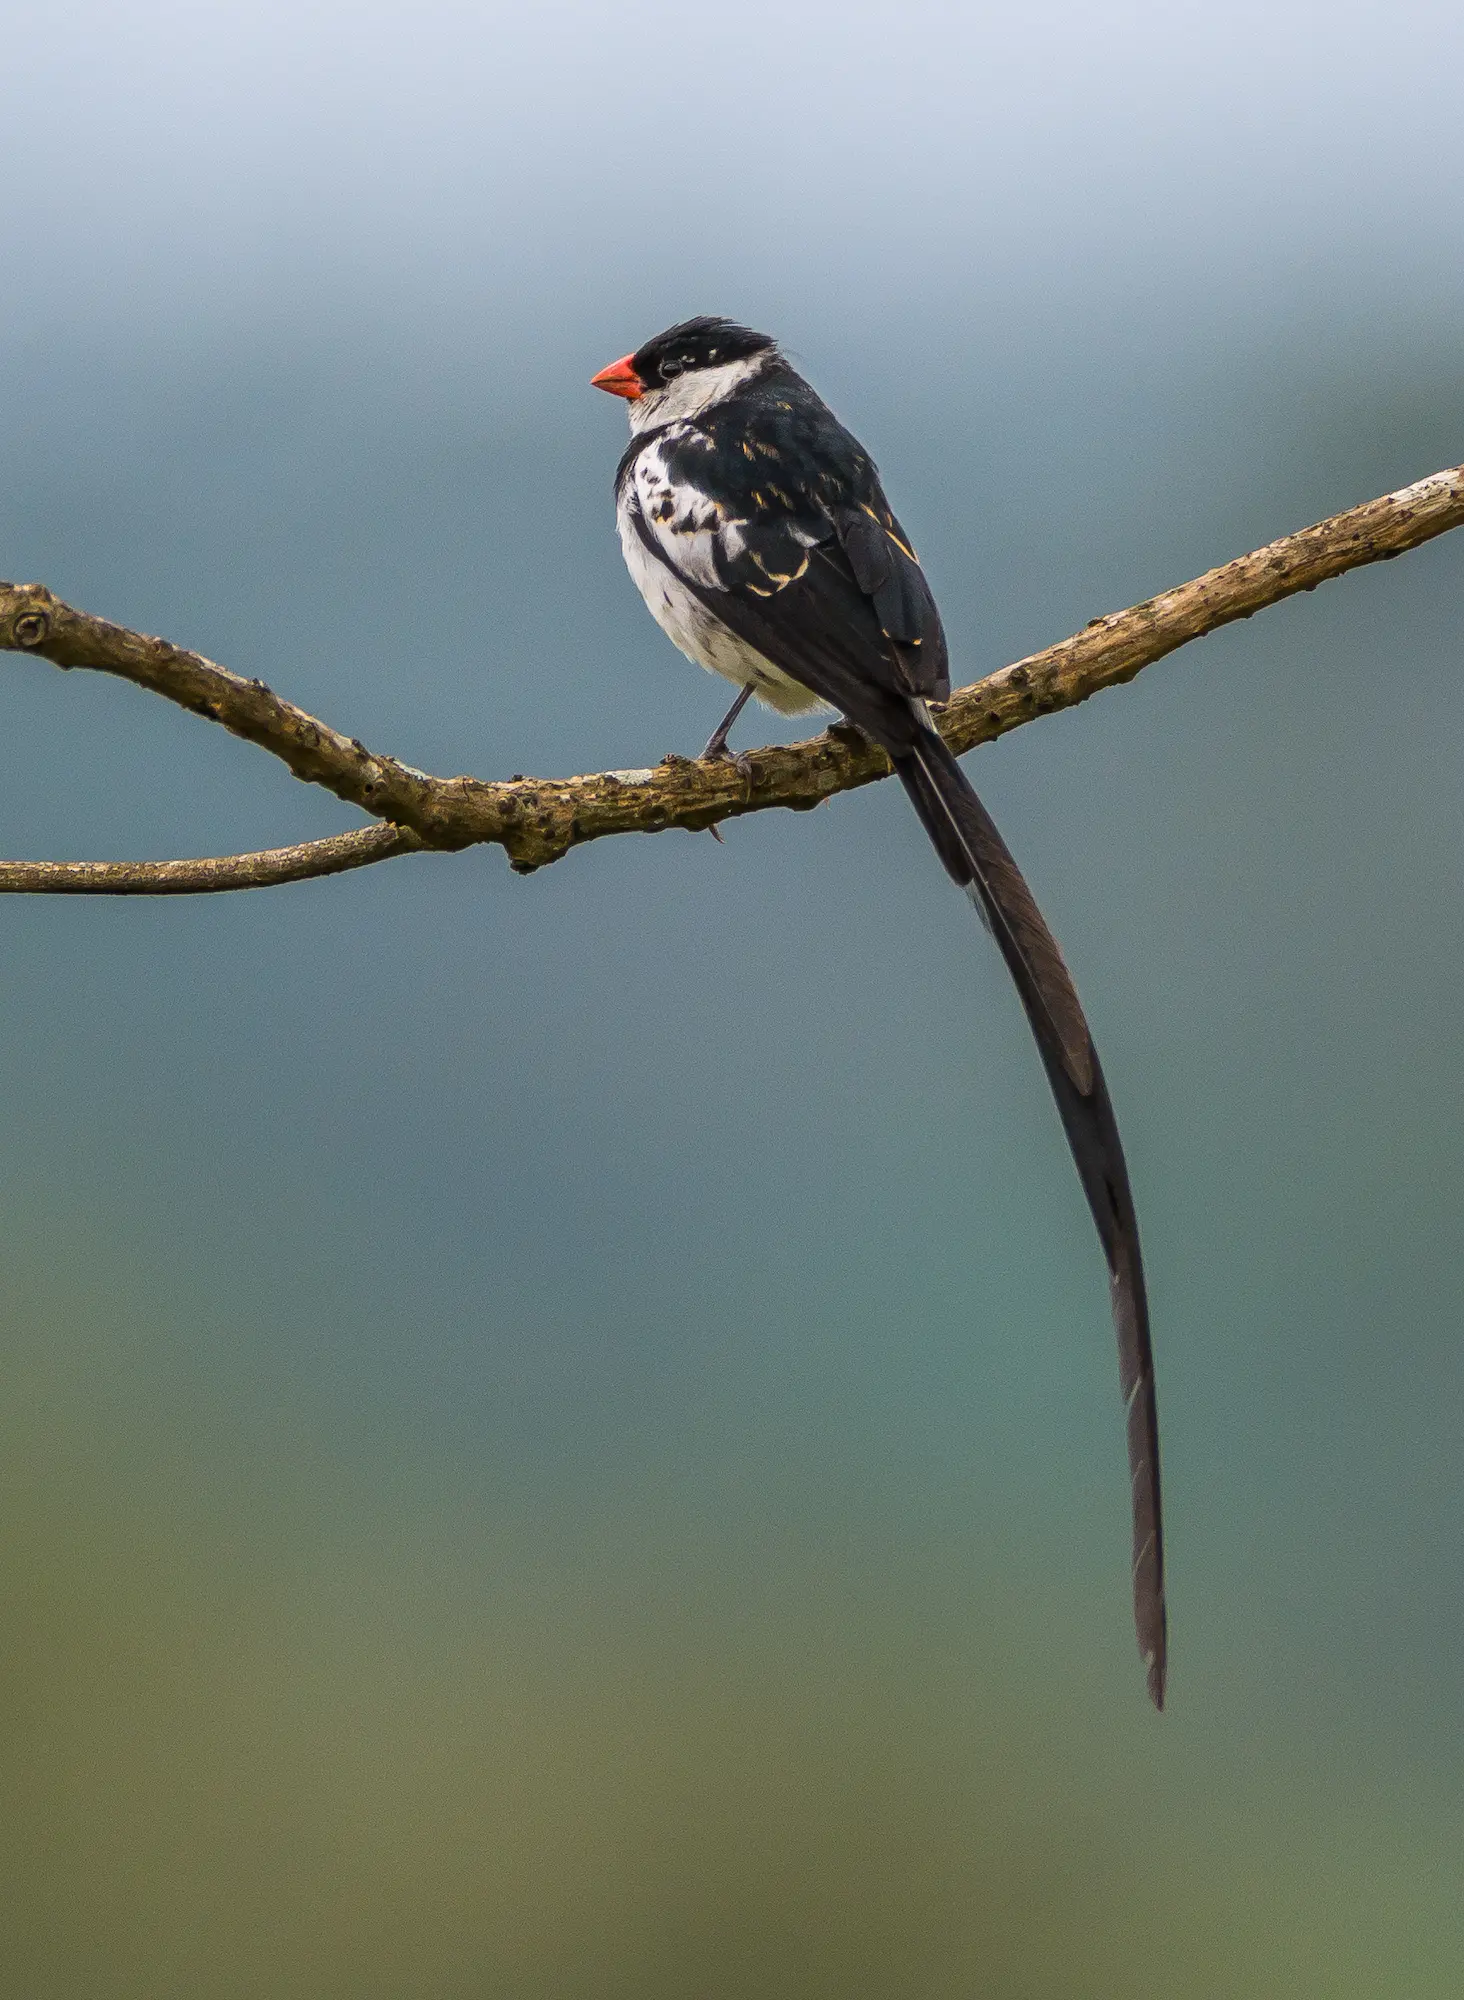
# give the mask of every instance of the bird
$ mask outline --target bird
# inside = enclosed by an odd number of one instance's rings
[[[1132,1585],[1135,1628],[1150,1699],[1162,1711],[1168,1670],[1157,1407],[1149,1314],[1135,1205],[1109,1089],[1070,972],[1016,862],[930,713],[950,696],[949,651],[939,612],[913,542],[891,509],[871,456],[792,365],[774,338],[721,316],[701,315],[671,326],[593,375],[591,385],[627,402],[631,437],[615,475],[617,529],[626,566],[655,620],[682,653],[740,690],[701,755],[727,757],[729,731],[750,697],[785,715],[832,709],[884,750],[947,874],[964,890],[1001,951],[1033,1034],[1106,1259],[1126,1418],[1132,1513]]]

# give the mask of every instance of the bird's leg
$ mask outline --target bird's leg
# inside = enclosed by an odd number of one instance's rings
[[[744,777],[751,779],[750,763],[744,754],[735,756],[728,750],[728,738],[731,728],[754,691],[751,683],[743,686],[731,707],[714,732],[701,754],[703,760],[732,758]],[[719,844],[723,844],[723,837],[718,827],[714,824],[708,829]]]
[[[749,684],[743,687],[700,754],[702,760],[725,758],[729,756],[728,741],[730,730],[753,693],[753,686]]]

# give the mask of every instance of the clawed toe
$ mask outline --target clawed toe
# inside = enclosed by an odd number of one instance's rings
[[[714,744],[709,745],[701,754],[701,761],[727,762],[733,764],[745,781],[751,783],[754,774],[751,757],[746,752],[733,752],[725,743],[718,745]]]

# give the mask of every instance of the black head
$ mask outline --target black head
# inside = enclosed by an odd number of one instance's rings
[[[662,387],[680,375],[705,368],[719,367],[774,350],[774,339],[721,316],[697,316],[672,327],[648,340],[629,358],[636,376],[647,391]]]

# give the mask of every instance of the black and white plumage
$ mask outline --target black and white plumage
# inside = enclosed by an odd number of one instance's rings
[[[670,329],[596,375],[594,385],[627,398],[632,437],[616,474],[617,521],[627,566],[656,620],[683,653],[785,714],[831,706],[884,747],[946,870],[971,898],[1002,951],[1032,1029],[1107,1260],[1127,1420],[1132,1499],[1134,1613],[1151,1698],[1162,1708],[1166,1674],[1166,1634],[1156,1401],[1147,1302],[1134,1204],[1112,1105],[1087,1022],[1061,953],[1002,838],[931,719],[927,704],[950,695],[947,645],[936,605],[909,538],[893,515],[870,457],[766,336],[720,318],[695,318]]]

